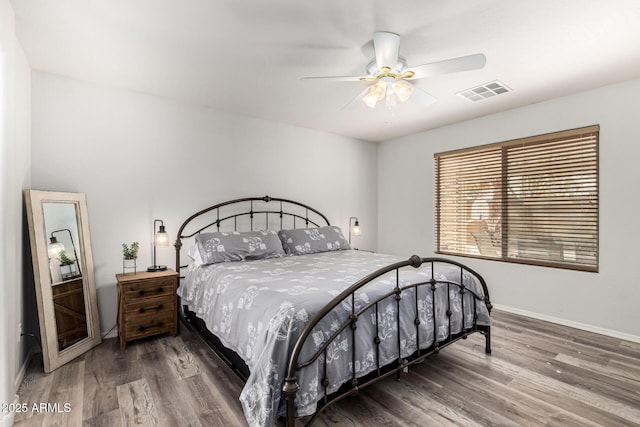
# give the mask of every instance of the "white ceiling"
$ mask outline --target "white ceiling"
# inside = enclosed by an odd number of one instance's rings
[[[157,95],[232,112],[373,141],[380,141],[640,76],[640,0],[403,0],[385,1],[359,0],[50,0],[10,0],[16,15],[16,34],[33,69],[130,90]],[[416,84],[439,100],[428,108],[411,101],[393,108],[378,105],[373,111],[361,103],[345,111],[340,110],[365,88],[367,83],[300,80],[303,76],[364,75],[366,64],[373,58],[372,34],[380,29],[401,35],[400,53],[411,66],[481,52],[488,58],[484,69],[417,80]],[[457,92],[498,79],[514,91],[476,103],[457,96]]]

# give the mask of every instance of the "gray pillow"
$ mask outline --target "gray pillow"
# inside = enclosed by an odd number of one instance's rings
[[[349,244],[343,235],[339,227],[335,226],[324,226],[326,227],[299,229],[282,230],[278,233],[284,249],[287,254],[297,255],[322,252],[340,250],[350,249]]]
[[[264,231],[246,232],[221,232],[203,233],[196,236],[196,243],[202,264],[210,264],[224,262],[264,259],[284,256],[285,254],[278,236],[274,230],[262,230]]]

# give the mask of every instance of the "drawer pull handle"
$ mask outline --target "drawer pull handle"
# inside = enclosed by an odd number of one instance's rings
[[[142,296],[146,295],[148,293],[162,293],[163,291],[163,287],[158,287],[156,290],[152,291],[147,291],[141,290],[139,291],[139,295]]]
[[[161,303],[160,305],[159,305],[152,307],[145,308],[143,307],[140,308],[139,311],[140,314],[144,313],[149,310],[162,310],[163,306]]]
[[[146,330],[155,328],[164,326],[163,325],[163,321],[158,323],[144,327],[144,326],[139,327],[138,330],[140,333],[144,333]]]

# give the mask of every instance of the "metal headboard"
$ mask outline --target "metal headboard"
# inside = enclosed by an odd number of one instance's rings
[[[267,196],[262,197],[251,197],[232,200],[213,205],[194,214],[184,221],[179,229],[175,243],[176,259],[175,270],[179,273],[181,268],[187,265],[181,265],[181,251],[183,244],[183,239],[189,239],[204,231],[250,231],[266,229],[276,229],[317,227],[331,224],[326,216],[317,210],[304,204],[291,200]]]

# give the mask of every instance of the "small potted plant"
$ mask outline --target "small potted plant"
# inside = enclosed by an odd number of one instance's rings
[[[135,273],[137,256],[138,256],[139,244],[138,242],[134,242],[129,245],[125,243],[122,244],[123,262],[123,273],[125,269],[134,269]]]
[[[61,250],[58,255],[58,259],[60,262],[60,267],[61,275],[63,280],[71,278],[75,275],[75,264],[76,260],[71,258],[67,255],[65,250]]]

